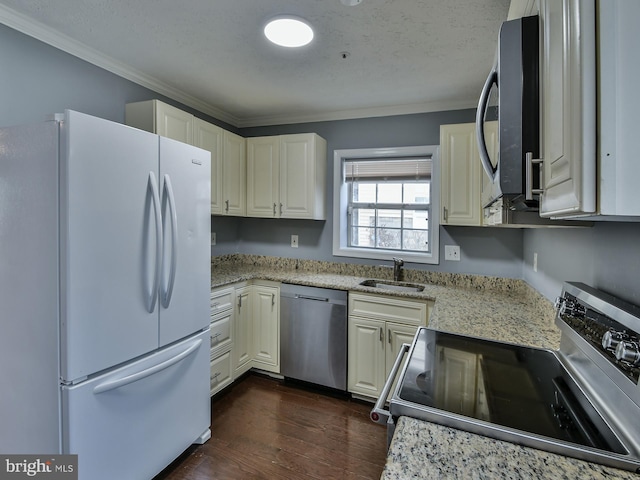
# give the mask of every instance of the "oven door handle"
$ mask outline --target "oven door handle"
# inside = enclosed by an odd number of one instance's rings
[[[370,419],[376,423],[386,425],[390,414],[389,410],[384,409],[384,405],[402,364],[404,356],[410,350],[410,344],[404,343],[401,347],[390,373],[384,385],[379,397],[370,413]]]

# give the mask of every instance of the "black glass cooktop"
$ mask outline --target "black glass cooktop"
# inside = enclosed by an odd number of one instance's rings
[[[434,409],[533,434],[622,454],[628,453],[568,374],[554,354],[550,351],[457,335],[421,328],[402,380],[399,397],[403,400]],[[426,419],[434,420],[432,414]]]

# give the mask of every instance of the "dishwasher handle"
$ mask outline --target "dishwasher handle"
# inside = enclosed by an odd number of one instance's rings
[[[370,413],[370,418],[373,422],[384,425],[386,424],[390,415],[390,411],[383,408],[387,398],[399,371],[404,357],[410,348],[410,344],[404,343],[401,347],[390,373],[384,385],[379,397]]]
[[[299,294],[295,294],[295,298],[300,299],[306,300],[310,300],[324,302],[329,302],[329,298],[318,297],[303,295]]]

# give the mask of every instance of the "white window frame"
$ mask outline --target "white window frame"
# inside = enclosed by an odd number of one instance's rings
[[[333,256],[340,256],[380,260],[390,260],[394,257],[401,257],[404,261],[428,264],[439,264],[439,227],[440,179],[439,148],[438,144],[429,146],[421,146],[386,148],[348,149],[334,151],[333,228]],[[347,224],[348,185],[345,181],[344,166],[344,160],[363,158],[377,158],[420,157],[431,157],[432,163],[432,170],[430,184],[430,197],[431,205],[429,221],[431,251],[429,253],[352,247],[348,246]]]

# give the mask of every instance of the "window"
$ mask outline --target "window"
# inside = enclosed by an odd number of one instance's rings
[[[336,150],[334,154],[334,255],[378,259],[390,259],[394,256],[399,256],[408,261],[423,263],[438,263],[438,183],[437,146],[378,149]]]

